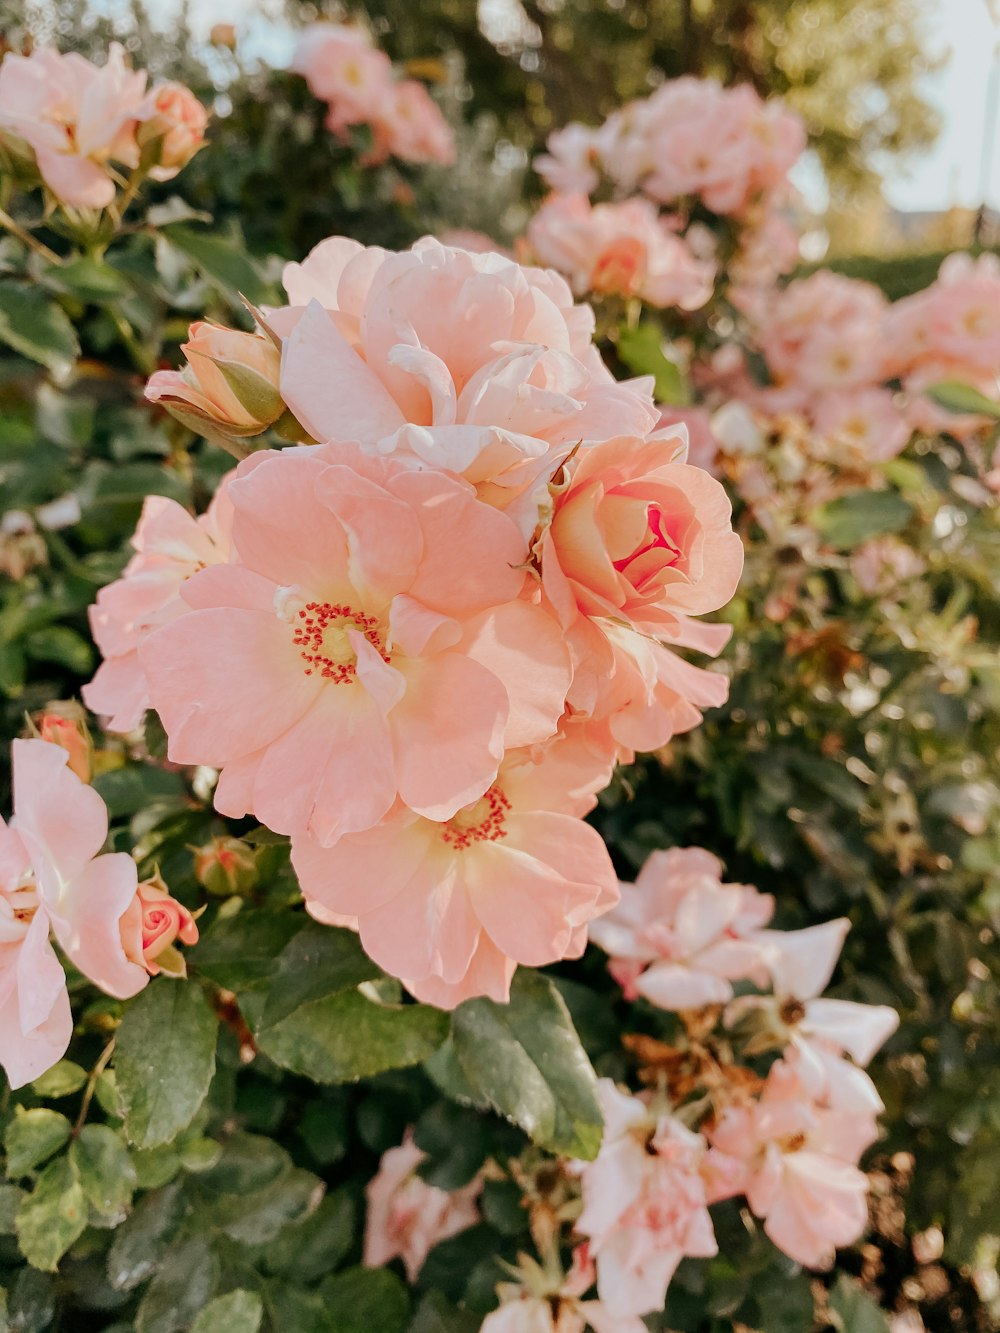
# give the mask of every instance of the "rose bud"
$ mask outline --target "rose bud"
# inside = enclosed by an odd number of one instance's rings
[[[52,710],[44,713],[38,718],[37,727],[40,739],[58,745],[69,754],[68,768],[83,782],[89,783],[92,775],[92,760],[93,746],[89,731],[82,716],[70,715],[71,704],[65,712]]]
[[[145,391],[148,400],[161,404],[183,425],[241,457],[251,450],[241,442],[262,434],[287,412],[279,391],[280,348],[270,335],[233,330],[205,322],[195,322],[189,330],[189,341],[181,346],[188,363],[181,371],[158,371],[150,378]]]
[[[227,837],[218,837],[196,851],[194,862],[195,875],[198,881],[209,893],[219,897],[227,897],[246,894],[256,886],[258,877],[255,857],[252,849],[238,839]]]
[[[137,137],[141,147],[153,153],[155,164],[150,171],[152,178],[158,180],[170,180],[204,145],[209,112],[187,87],[177,82],[163,82],[152,89],[143,108],[143,123],[139,129]]]
[[[183,958],[173,944],[178,940],[187,946],[198,943],[199,932],[193,915],[167,892],[160,877],[157,873],[153,878],[139,884],[135,898],[120,920],[121,943],[129,960],[145,968],[151,977],[163,972],[172,976],[186,977],[186,967]]]

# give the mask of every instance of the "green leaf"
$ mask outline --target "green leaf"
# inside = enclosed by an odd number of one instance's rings
[[[130,1291],[142,1283],[155,1272],[181,1221],[184,1206],[179,1182],[145,1196],[140,1200],[132,1214],[116,1232],[108,1255],[107,1266],[108,1279],[115,1290]]]
[[[256,267],[246,254],[242,242],[180,224],[164,226],[161,234],[177,249],[195,262],[209,280],[236,301],[242,295],[258,306],[268,299],[269,292]]]
[[[210,1301],[216,1290],[219,1279],[219,1259],[214,1249],[202,1237],[191,1239],[170,1249],[164,1256],[155,1275],[140,1304],[135,1321],[135,1333],[179,1333],[190,1325]]]
[[[87,1200],[92,1209],[91,1224],[108,1228],[117,1227],[128,1215],[137,1182],[136,1173],[123,1140],[108,1125],[86,1124],[71,1146],[70,1157]]]
[[[596,1076],[577,1035],[564,1002],[550,981],[536,972],[522,969],[515,974],[509,1006],[484,999],[469,1000],[454,1012],[452,1028],[455,1061],[476,1096],[523,1129],[540,1146],[568,1156],[592,1160],[599,1151],[604,1124],[596,1095]]]
[[[223,1296],[218,1297],[203,1308],[191,1328],[191,1333],[258,1333],[263,1319],[264,1310],[262,1299],[257,1293],[242,1289],[238,1289]]]
[[[29,1111],[17,1106],[14,1118],[7,1127],[4,1136],[4,1146],[7,1157],[7,1176],[13,1178],[23,1176],[60,1149],[68,1140],[72,1131],[71,1123],[66,1117],[48,1108],[36,1108]]]
[[[0,1236],[7,1236],[16,1234],[16,1218],[19,1207],[25,1196],[25,1192],[15,1185],[0,1185]]]
[[[761,1282],[755,1292],[755,1297],[760,1313],[761,1327],[771,1333],[810,1333],[814,1326],[814,1302],[810,1278],[804,1274],[789,1276],[769,1270],[767,1283]]]
[[[346,1257],[354,1243],[355,1229],[355,1204],[345,1188],[324,1196],[316,1210],[301,1221],[286,1227],[269,1245],[263,1258],[266,1271],[273,1274],[285,1272],[297,1282],[310,1284],[333,1272]]]
[[[58,1099],[69,1096],[78,1091],[86,1084],[88,1076],[86,1071],[72,1061],[62,1060],[33,1082],[32,1089],[39,1097],[50,1099]]]
[[[617,342],[618,355],[625,365],[637,375],[653,375],[655,382],[655,398],[666,405],[685,406],[692,402],[690,386],[677,365],[668,359],[663,350],[663,341],[660,331],[652,324],[646,323],[633,329],[623,328],[619,330]]]
[[[444,1041],[449,1026],[446,1014],[425,1005],[386,1005],[370,1000],[354,989],[306,1003],[272,1026],[264,1027],[257,1035],[259,1048],[278,1065],[320,1083],[353,1082],[388,1070],[416,1065],[429,1057]]]
[[[839,549],[851,549],[870,538],[880,534],[897,532],[907,525],[914,513],[912,506],[895,490],[879,491],[857,491],[843,496],[813,511],[811,520],[828,543]]]
[[[264,909],[244,910],[234,916],[216,919],[204,933],[198,945],[187,952],[188,965],[224,988],[240,992],[261,986],[277,971],[279,955],[295,934],[304,927],[304,918],[300,913],[271,911]]]
[[[118,1031],[115,1062],[118,1090],[124,1110],[125,1126],[129,1141],[144,1149],[165,1144],[188,1126],[203,1103],[214,1073],[218,1022],[202,991],[196,985],[162,978],[150,985],[129,1005]]]
[[[306,1003],[355,988],[364,982],[381,977],[381,970],[365,954],[356,931],[326,926],[309,920],[283,950],[278,961],[278,969],[268,994],[260,1024],[261,1028],[273,1026]]]
[[[839,1329],[844,1333],[889,1333],[889,1324],[884,1314],[859,1284],[844,1274],[840,1274],[830,1296],[830,1311]]]
[[[45,273],[45,281],[47,286],[93,303],[106,303],[128,293],[128,285],[122,274],[103,261],[92,258],[82,257],[65,264],[51,266]]]
[[[355,1268],[324,1281],[320,1289],[328,1316],[330,1329],[341,1333],[404,1333],[410,1313],[409,1297],[402,1281],[388,1269]]]
[[[468,1311],[460,1310],[450,1304],[440,1292],[433,1291],[425,1295],[406,1333],[478,1333],[482,1320]]]
[[[58,304],[50,300],[40,288],[23,286],[3,280],[0,284],[0,340],[22,355],[44,366],[59,377],[68,373],[79,354],[80,348],[70,320]]]
[[[959,381],[942,381],[924,391],[936,404],[955,414],[969,414],[984,415],[1000,419],[1000,402],[992,400],[972,387]]]
[[[33,1193],[24,1199],[19,1209],[16,1223],[18,1240],[22,1253],[32,1266],[43,1271],[54,1272],[61,1258],[82,1234],[87,1225],[88,1211],[86,1198],[69,1158],[64,1156],[51,1163],[39,1177]]]

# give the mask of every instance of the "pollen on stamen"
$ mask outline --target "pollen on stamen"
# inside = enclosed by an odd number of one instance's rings
[[[499,787],[493,786],[480,800],[465,808],[441,827],[441,836],[445,844],[456,850],[465,850],[476,842],[496,841],[506,837],[505,821],[507,812],[511,809],[511,803]]]
[[[347,637],[347,631],[353,628],[362,634],[387,663],[390,659],[384,649],[384,642],[379,632],[377,618],[356,611],[348,605],[311,602],[297,611],[292,640],[300,649],[300,656],[306,664],[305,675],[310,676],[315,674],[336,684],[351,683],[356,676],[356,656]]]

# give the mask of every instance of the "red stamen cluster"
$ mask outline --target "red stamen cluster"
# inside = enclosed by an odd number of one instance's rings
[[[441,835],[444,842],[456,850],[464,850],[476,842],[496,841],[506,836],[504,826],[506,813],[511,807],[510,801],[498,787],[493,786],[476,805],[486,804],[487,810],[483,819],[475,825],[464,827],[453,820],[442,826]]]
[[[377,618],[354,611],[350,606],[338,604],[311,602],[297,613],[300,623],[294,628],[294,643],[302,649],[300,656],[308,664],[305,674],[310,675],[316,672],[326,679],[338,683],[349,683],[356,675],[356,660],[338,661],[324,652],[324,636],[327,630],[344,628],[349,625],[356,627],[387,662],[391,659],[384,653],[384,646],[379,634]]]

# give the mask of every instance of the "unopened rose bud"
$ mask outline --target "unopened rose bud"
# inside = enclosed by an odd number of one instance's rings
[[[208,845],[197,850],[194,863],[195,875],[198,881],[209,893],[219,897],[228,897],[247,894],[256,886],[258,877],[255,857],[252,849],[238,839],[227,837],[214,838]]]
[[[59,746],[65,750],[69,756],[68,767],[82,781],[88,784],[91,779],[93,744],[82,714],[78,717],[68,715],[70,704],[66,712],[46,711],[37,721],[38,732],[41,739]]]
[[[171,897],[157,873],[152,879],[139,883],[135,897],[119,923],[122,946],[129,960],[144,968],[152,977],[162,973],[174,976],[186,977],[186,966],[182,956],[174,946],[176,940],[188,946],[198,943],[199,931],[191,911]]]
[[[189,329],[189,340],[181,348],[188,360],[182,371],[157,371],[150,379],[145,389],[147,399],[161,405],[186,427],[242,457],[250,450],[242,442],[260,435],[287,413],[279,391],[280,349],[269,335],[228,329],[205,322],[197,322]]]
[[[235,50],[237,38],[235,25],[228,23],[215,23],[210,30],[210,40],[213,45]]]
[[[136,134],[142,149],[155,151],[155,164],[149,174],[156,180],[168,180],[188,163],[204,144],[209,112],[187,87],[177,82],[164,82],[151,90],[144,107],[143,123]]]

